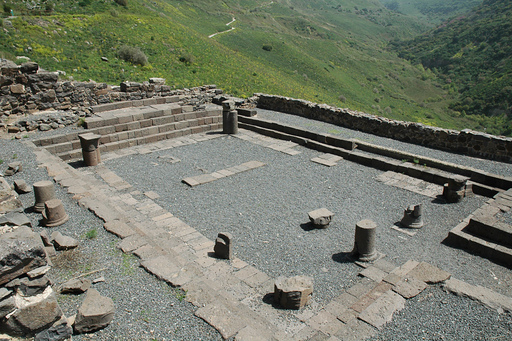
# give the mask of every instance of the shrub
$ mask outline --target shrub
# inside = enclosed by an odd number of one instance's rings
[[[194,56],[188,53],[184,54],[179,57],[179,61],[184,63],[188,65],[193,64],[194,62]]]
[[[3,6],[3,11],[8,14],[10,14],[10,12],[12,8],[10,4],[4,3]]]
[[[141,49],[137,47],[132,47],[124,45],[119,48],[118,53],[119,58],[120,58],[130,63],[139,65],[144,66],[148,63],[148,60],[146,56],[143,51],[139,50]]]
[[[272,51],[273,47],[270,45],[266,44],[262,46],[262,49],[266,51],[270,51],[268,52]]]
[[[128,3],[128,0],[114,0],[116,3],[122,6],[127,7]]]
[[[346,103],[346,97],[342,95],[341,94],[338,98],[340,101],[344,103],[345,101]]]
[[[111,9],[110,12],[111,16],[114,17],[118,17],[119,15],[119,14],[115,9]]]

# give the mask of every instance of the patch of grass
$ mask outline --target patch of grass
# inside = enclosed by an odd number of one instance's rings
[[[80,127],[85,127],[85,121],[86,121],[84,117],[80,117],[77,123],[77,126]]]
[[[18,157],[16,153],[15,152],[12,156],[12,159],[17,159]]]
[[[95,228],[90,230],[85,234],[85,237],[88,239],[93,239],[97,237],[98,233],[96,229]]]
[[[185,299],[187,294],[187,290],[184,290],[177,288],[175,290],[175,295],[177,299],[181,302]]]

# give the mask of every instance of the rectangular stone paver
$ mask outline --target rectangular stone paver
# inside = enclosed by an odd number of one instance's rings
[[[390,290],[384,293],[379,297],[371,304],[364,310],[363,310],[358,318],[366,322],[379,329],[380,329],[387,323],[391,321],[394,313],[401,310],[405,307],[405,299],[401,296]]]
[[[261,162],[257,161],[250,161],[240,165],[217,171],[210,174],[204,174],[185,178],[181,181],[192,187],[193,187],[207,183],[243,172],[264,166],[265,164]]]
[[[244,320],[239,312],[218,302],[214,302],[198,309],[194,314],[204,320],[218,330],[224,339],[227,339],[232,337],[249,324]]]

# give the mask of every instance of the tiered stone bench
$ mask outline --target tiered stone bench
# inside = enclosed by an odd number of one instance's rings
[[[507,191],[498,194],[470,215],[449,232],[448,236],[444,242],[452,246],[465,249],[502,264],[512,269],[512,226],[500,221],[498,215],[502,212],[508,212],[512,207],[512,188]]]
[[[35,146],[42,147],[66,161],[81,158],[80,142],[78,135],[87,132],[101,135],[99,148],[100,153],[109,152],[139,145],[151,143],[182,136],[220,129],[222,124],[221,122],[222,108],[215,105],[208,105],[198,111],[189,106],[179,105],[179,96],[172,96],[146,100],[111,103],[92,107],[97,116],[85,119],[86,131],[82,130],[72,133],[45,138],[34,141]]]

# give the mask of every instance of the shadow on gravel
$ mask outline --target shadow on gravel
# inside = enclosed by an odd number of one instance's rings
[[[356,259],[352,257],[351,252],[340,252],[342,253],[337,253],[332,255],[333,262],[334,261],[340,263],[352,263],[356,261]]]
[[[263,303],[270,305],[274,308],[280,310],[289,310],[280,306],[274,299],[274,293],[267,293],[262,299]]]
[[[311,222],[306,222],[308,223],[304,223],[299,226],[303,229],[303,230],[307,232],[310,231],[317,229],[314,226]]]
[[[69,162],[68,164],[72,167],[76,169],[86,167],[86,165],[84,161],[82,160],[78,160],[80,161]]]
[[[437,197],[431,201],[434,204],[441,204],[443,205],[448,204],[445,199],[442,195],[437,195]]]

